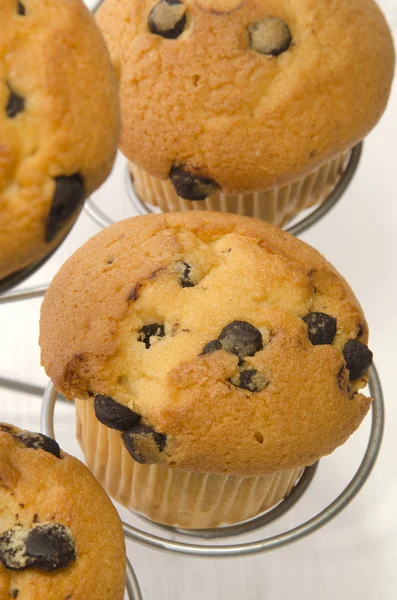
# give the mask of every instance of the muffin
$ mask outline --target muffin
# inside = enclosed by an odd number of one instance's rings
[[[41,434],[29,432],[6,424],[0,425],[0,600],[15,598],[19,600],[87,600],[122,600],[124,596],[126,560],[125,555],[125,544],[120,519],[111,501],[89,471],[82,463],[63,452],[55,441]]]
[[[91,15],[80,0],[22,0],[2,0],[0,7],[0,206],[1,223],[0,234],[0,280],[41,260],[60,244],[76,219],[85,198],[100,186],[111,170],[117,148],[119,135],[118,84],[105,43]]]
[[[280,226],[301,210],[324,200],[340,179],[350,150],[373,128],[382,114],[389,96],[394,66],[394,50],[390,31],[382,14],[373,0],[346,0],[336,7],[328,0],[182,0],[169,0],[133,2],[129,0],[105,0],[98,13],[97,19],[108,43],[111,54],[121,65],[121,110],[122,116],[121,149],[129,161],[136,193],[142,201],[165,211],[209,209],[258,217]]]
[[[360,424],[372,401],[359,392],[367,383],[372,354],[368,348],[368,329],[363,312],[348,284],[316,250],[266,222],[236,215],[200,211],[136,217],[112,226],[92,238],[64,264],[47,291],[41,310],[40,339],[42,362],[57,389],[76,404],[78,437],[90,469],[112,497],[127,507],[161,523],[190,528],[202,528],[243,521],[271,507],[287,496],[304,469],[345,442]]]

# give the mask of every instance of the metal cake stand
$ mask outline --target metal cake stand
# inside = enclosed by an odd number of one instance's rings
[[[272,537],[265,537],[256,542],[224,544],[218,543],[213,545],[205,544],[206,540],[220,540],[258,531],[282,516],[293,507],[309,488],[317,469],[317,464],[307,468],[289,496],[274,508],[246,522],[231,526],[214,529],[190,530],[170,527],[154,523],[139,515],[143,521],[159,528],[161,534],[154,535],[123,522],[123,527],[126,538],[141,545],[165,552],[189,557],[218,558],[247,556],[275,550],[302,539],[316,531],[336,517],[354,498],[361,489],[369,476],[377,458],[381,444],[384,424],[384,409],[382,389],[375,366],[371,366],[369,388],[373,398],[371,432],[363,459],[350,483],[336,499],[319,513],[299,526]],[[346,163],[345,169],[338,184],[323,203],[315,208],[306,216],[300,219],[295,219],[284,229],[293,235],[298,236],[322,219],[339,201],[351,183],[359,165],[363,144],[359,143],[351,152]],[[49,285],[42,285],[16,291],[10,291],[36,272],[54,253],[64,241],[66,235],[49,254],[34,264],[0,281],[0,304],[43,297]],[[46,389],[26,382],[0,377],[0,386],[17,391],[43,397],[41,420],[42,433],[54,438],[54,413],[56,401],[63,400],[50,382]],[[89,197],[85,203],[84,210],[101,228],[112,224],[113,220],[94,203]],[[126,587],[129,600],[142,600],[142,592],[131,564],[127,558]],[[140,214],[152,212],[133,192],[133,188],[129,174],[126,169],[126,187],[134,212]],[[167,534],[180,536],[188,541],[181,542],[170,540]],[[103,0],[94,4],[93,13],[99,8]],[[204,543],[194,543],[190,540],[200,540]]]

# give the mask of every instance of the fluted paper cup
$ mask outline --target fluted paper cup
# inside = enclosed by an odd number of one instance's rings
[[[131,175],[131,184],[140,200],[150,207],[156,207],[165,212],[170,212],[196,210],[207,210],[239,214],[264,220],[277,226],[282,226],[303,210],[322,203],[337,185],[340,180],[345,168],[349,152],[344,152],[304,177],[288,185],[279,187],[263,192],[257,192],[248,194],[226,195],[221,192],[217,192],[204,200],[200,201],[194,201],[186,200],[178,196],[170,180],[161,180],[152,176],[147,172],[133,163],[129,162],[129,168]]]
[[[88,400],[76,400],[77,437],[85,456],[86,464],[111,497],[130,510],[140,513],[155,522],[182,528],[212,528],[244,521],[257,515],[276,505],[290,493],[303,471],[303,467],[293,470],[276,472],[270,475],[254,477],[241,477],[179,471],[161,465],[143,465],[134,461],[124,446],[120,432],[106,427],[96,419],[92,399]]]

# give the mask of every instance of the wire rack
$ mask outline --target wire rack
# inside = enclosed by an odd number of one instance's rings
[[[163,535],[154,535],[123,522],[123,528],[126,539],[151,548],[169,553],[191,557],[214,558],[241,557],[275,550],[302,539],[320,528],[337,516],[353,499],[365,483],[374,465],[381,445],[384,420],[384,410],[382,390],[376,368],[371,366],[369,388],[374,400],[372,407],[372,421],[370,437],[363,459],[350,483],[334,501],[311,519],[294,528],[272,537],[265,537],[260,540],[241,544],[235,543],[227,545],[218,543],[212,544],[194,543],[190,540],[210,541],[232,538],[245,534],[256,532],[286,514],[302,497],[310,486],[317,469],[317,464],[307,468],[289,496],[274,508],[246,522],[231,526],[214,529],[190,530],[169,527],[151,522],[140,515],[142,521],[156,526]],[[334,207],[346,191],[354,177],[360,161],[363,146],[361,142],[351,151],[340,181],[324,202],[302,218],[296,219],[284,229],[297,237],[320,220]],[[43,397],[41,424],[42,432],[54,438],[54,412],[56,402],[64,400],[56,391],[50,382],[46,389],[27,382],[0,377],[0,387]],[[49,285],[42,285],[15,291],[11,289],[28,278],[54,254],[56,248],[39,262],[10,276],[0,282],[0,304],[4,304],[43,297]],[[89,217],[101,227],[106,227],[114,221],[89,198],[86,202],[84,208]],[[127,595],[130,600],[142,600],[142,595],[137,578],[131,564],[127,558]],[[144,214],[152,211],[134,195],[130,177],[126,171],[125,182],[127,191],[134,213]],[[177,535],[190,541],[178,542],[167,537]],[[59,247],[64,240],[60,240]]]
[[[205,543],[210,541],[234,538],[240,535],[257,532],[284,515],[301,499],[308,489],[315,475],[318,464],[307,468],[289,496],[274,508],[246,522],[231,526],[214,529],[188,530],[155,524],[141,516],[142,521],[156,526],[162,534],[154,535],[123,522],[123,528],[126,539],[156,550],[188,557],[219,558],[248,556],[275,550],[302,539],[316,531],[336,517],[354,498],[364,485],[372,470],[379,452],[383,435],[384,419],[384,406],[381,384],[374,364],[370,370],[369,390],[373,398],[371,430],[364,456],[352,480],[335,500],[314,517],[294,528],[272,537],[265,537],[257,541],[239,544]],[[361,157],[363,146],[361,142],[351,152],[346,163],[344,172],[338,184],[325,201],[306,216],[289,224],[285,229],[293,235],[298,236],[322,219],[337,203],[349,187],[358,167]],[[43,297],[49,285],[42,285],[16,291],[11,290],[27,279],[41,267],[56,251],[65,238],[49,254],[39,261],[0,281],[0,304],[4,304]],[[64,400],[56,391],[50,382],[46,389],[27,382],[0,377],[0,387],[43,397],[41,420],[41,430],[47,435],[54,438],[54,413],[56,402]],[[84,209],[89,217],[101,227],[105,227],[113,223],[111,217],[99,208],[89,197],[85,202]],[[142,595],[136,574],[127,558],[126,581],[126,589],[129,600],[142,600]],[[130,176],[126,169],[125,184],[134,214],[146,214],[153,211],[145,204],[134,194]],[[177,535],[189,541],[177,542],[166,536]],[[99,0],[92,10],[94,14],[104,0]],[[194,543],[190,540],[199,540],[203,543]]]

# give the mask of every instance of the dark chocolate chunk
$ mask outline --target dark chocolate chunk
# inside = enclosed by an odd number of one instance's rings
[[[372,364],[373,354],[367,346],[356,340],[350,340],[344,345],[343,353],[346,363],[347,368],[350,373],[349,377],[351,381],[356,380],[363,376]]]
[[[309,339],[313,345],[321,345],[332,344],[336,335],[337,329],[337,322],[336,318],[321,312],[314,312],[304,316],[303,321],[307,324]]]
[[[176,270],[179,275],[179,280],[181,287],[185,288],[188,287],[193,287],[197,284],[192,281],[191,276],[191,272],[192,266],[187,263],[182,261],[178,261],[176,265]]]
[[[222,348],[222,344],[217,340],[213,340],[206,344],[201,353],[200,356],[203,355],[210,354],[214,352],[218,351]]]
[[[326,344],[332,344],[336,335],[336,328],[337,322],[335,318],[325,314],[326,313],[310,313],[303,318],[303,320],[306,324],[308,328],[309,339],[314,346],[322,346]]]
[[[151,338],[156,337],[160,338],[165,336],[165,332],[164,325],[156,323],[152,324],[146,325],[140,330],[138,340],[144,343],[147,349],[151,347]]]
[[[40,525],[32,529],[27,529],[21,526],[17,526],[7,531],[0,536],[0,559],[7,568],[14,570],[23,570],[29,568],[35,568],[49,572],[67,567],[76,560],[76,554],[74,542],[70,531],[64,526],[60,524],[49,523]]]
[[[218,338],[224,350],[237,355],[241,360],[247,356],[254,356],[255,353],[263,349],[263,341],[261,332],[248,322],[240,321],[234,321],[226,326],[222,331]]]
[[[243,389],[248,390],[252,392],[259,392],[266,388],[269,384],[269,381],[261,374],[255,369],[243,369],[234,377],[230,380],[232,384]]]
[[[166,435],[156,432],[153,428],[141,424],[137,424],[131,429],[123,433],[122,437],[126,448],[135,461],[141,464],[154,464],[159,461],[157,459],[158,452],[162,452],[166,445],[167,439]]]
[[[171,168],[170,177],[171,181],[177,193],[181,198],[189,200],[204,200],[209,196],[215,193],[220,187],[213,179],[194,174],[187,171],[183,166]]]
[[[17,14],[21,16],[25,16],[26,14],[26,10],[24,5],[19,1],[17,5]]]
[[[290,48],[292,40],[291,32],[287,24],[281,19],[277,17],[268,17],[261,21],[254,23],[248,27],[249,39],[250,47],[255,51],[259,53],[276,57]]]
[[[94,406],[95,414],[98,420],[107,427],[121,431],[124,431],[130,428],[141,419],[140,415],[134,412],[127,407],[117,402],[109,396],[97,395],[95,397]]]
[[[70,176],[60,176],[55,178],[55,190],[51,207],[46,224],[45,241],[48,243],[52,241],[62,227],[82,204],[85,197],[85,189],[82,176],[77,173]]]
[[[10,597],[14,599],[18,598],[19,592],[19,590],[17,589],[15,589],[10,592]]]
[[[149,28],[152,33],[168,39],[176,39],[182,34],[186,26],[187,21],[186,16],[186,10],[184,4],[178,0],[161,0],[157,3],[156,3],[149,14],[148,23]]]
[[[26,447],[38,450],[43,450],[53,455],[57,458],[60,458],[60,448],[57,442],[43,434],[39,433],[35,433],[23,430],[19,432],[15,435],[15,438],[22,442]]]
[[[32,529],[26,540],[26,553],[32,560],[35,567],[45,571],[52,571],[66,567],[76,560],[76,553],[73,539],[70,532],[65,526],[58,524],[45,524]]]
[[[17,94],[9,87],[10,94],[6,109],[7,116],[12,119],[16,117],[20,113],[24,111],[25,107],[25,99]]]

